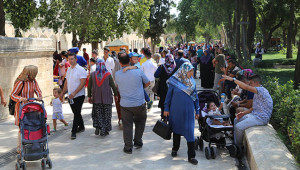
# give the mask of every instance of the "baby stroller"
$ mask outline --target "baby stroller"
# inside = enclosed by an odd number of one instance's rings
[[[42,159],[41,162],[42,169],[46,169],[47,164],[51,170],[52,166],[52,162],[49,156],[48,139],[48,135],[50,132],[50,127],[46,124],[47,114],[44,108],[44,103],[42,100],[42,104],[34,102],[37,99],[28,99],[29,103],[21,105],[19,112],[20,131],[21,153],[17,157],[16,169],[18,170],[21,168],[26,169],[26,161],[34,161]]]
[[[203,90],[198,93],[199,102],[201,113],[198,121],[199,125],[199,131],[201,132],[201,136],[196,138],[195,141],[195,147],[197,151],[198,148],[202,151],[203,151],[204,145],[204,141],[209,142],[208,147],[205,147],[205,155],[207,159],[211,159],[209,158],[215,159],[217,155],[217,148],[211,145],[214,145],[218,147],[225,147],[226,145],[226,138],[228,138],[227,131],[233,131],[233,127],[231,126],[215,125],[210,125],[207,120],[208,118],[213,119],[220,118],[225,120],[229,120],[229,116],[225,115],[209,115],[202,111],[206,104],[211,101],[216,103],[215,104],[219,107],[220,106],[220,102],[218,98],[218,93],[214,91],[207,90]]]

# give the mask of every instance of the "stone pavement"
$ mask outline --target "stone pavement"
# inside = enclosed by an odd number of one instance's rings
[[[70,140],[70,126],[67,130],[63,130],[62,123],[58,122],[58,132],[50,134],[49,150],[50,148],[50,156],[53,162],[53,169],[141,169],[227,169],[237,169],[235,159],[230,157],[227,150],[223,149],[219,149],[217,158],[214,160],[206,160],[204,152],[196,151],[196,159],[200,162],[195,166],[187,162],[187,151],[186,140],[182,137],[181,147],[178,153],[178,157],[174,158],[170,156],[172,145],[172,140],[164,140],[152,132],[152,128],[160,117],[160,109],[157,107],[158,101],[154,101],[154,106],[148,115],[145,131],[143,138],[144,144],[142,148],[133,150],[133,154],[130,155],[123,153],[123,136],[122,131],[117,124],[117,119],[115,107],[113,107],[113,116],[112,121],[113,129],[107,137],[94,136],[94,128],[92,127],[91,112],[92,105],[85,103],[82,110],[86,131],[78,134],[76,140]],[[15,169],[16,159],[13,158],[9,161],[1,161],[2,156],[16,147],[18,129],[13,124],[14,120],[12,118],[7,121],[0,123],[0,169]],[[66,121],[71,122],[73,117],[71,110],[68,104],[64,104],[63,108]],[[27,169],[41,169],[40,161],[27,162]],[[52,107],[45,107],[48,113],[48,117],[51,118],[52,114]],[[200,134],[196,126],[194,135],[199,136]],[[52,127],[52,121],[50,118],[48,122]]]

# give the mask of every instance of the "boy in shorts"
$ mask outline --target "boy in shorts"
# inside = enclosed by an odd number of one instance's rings
[[[59,97],[62,92],[63,91],[59,88],[55,88],[53,91],[53,96],[54,94],[55,99],[52,100],[51,104],[53,107],[53,113],[52,117],[53,121],[53,125],[54,129],[53,130],[55,133],[56,129],[57,121],[56,121],[57,119],[61,121],[63,124],[64,122],[65,127],[69,125],[68,124],[64,119],[64,117],[62,111],[62,102]]]

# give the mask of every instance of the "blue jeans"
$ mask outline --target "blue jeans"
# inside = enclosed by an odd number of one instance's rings
[[[144,89],[144,93],[146,102],[149,102],[150,100],[149,96],[148,95]]]
[[[243,145],[243,141],[244,131],[249,128],[255,126],[259,126],[266,125],[266,123],[265,123],[259,119],[254,116],[254,115],[250,113],[244,116],[240,119],[239,120],[235,119],[234,120],[234,143],[238,145]]]

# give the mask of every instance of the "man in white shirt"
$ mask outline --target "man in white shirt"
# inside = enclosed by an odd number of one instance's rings
[[[61,99],[63,98],[63,94],[68,90],[69,100],[70,105],[73,113],[74,114],[72,132],[71,139],[76,139],[76,133],[79,132],[83,132],[85,129],[84,124],[81,113],[82,106],[85,98],[85,89],[84,87],[86,83],[87,73],[85,69],[79,65],[77,63],[77,58],[75,54],[69,54],[68,59],[71,66],[68,70],[66,75],[66,79],[63,90],[60,97]]]
[[[146,88],[145,89],[146,92],[150,98],[150,100],[154,101],[154,91],[153,93],[152,89],[155,85],[155,80],[154,73],[155,73],[157,69],[157,65],[151,60],[151,55],[152,55],[148,48],[145,48],[144,51],[145,57],[147,58],[147,62],[146,60],[142,65],[141,68],[144,73],[149,80],[150,81],[150,85]]]
[[[112,74],[113,70],[115,66],[114,60],[113,58],[109,56],[109,51],[110,51],[108,47],[104,47],[104,54],[103,58],[105,62],[105,65],[108,71]]]

